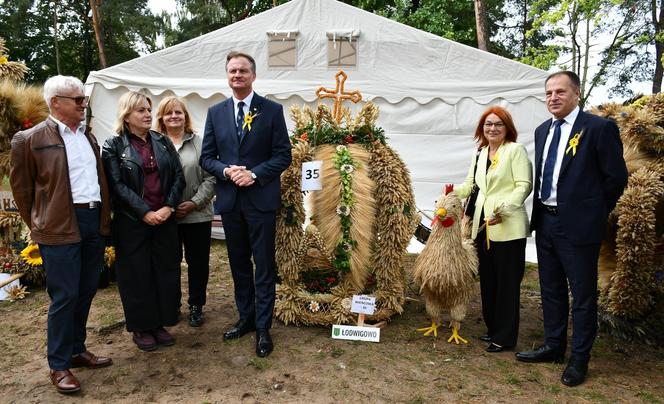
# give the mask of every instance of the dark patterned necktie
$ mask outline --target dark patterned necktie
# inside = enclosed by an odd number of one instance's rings
[[[544,166],[542,177],[542,183],[540,195],[540,200],[544,201],[550,197],[552,189],[553,175],[556,162],[558,146],[560,141],[561,133],[560,126],[565,122],[562,118],[553,122],[554,128],[553,136],[549,146]]]
[[[237,135],[241,141],[244,134],[243,126],[244,124],[244,116],[245,118],[243,107],[244,109],[245,104],[242,100],[238,104],[238,110],[236,123]]]

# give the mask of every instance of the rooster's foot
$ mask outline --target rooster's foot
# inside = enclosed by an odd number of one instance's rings
[[[449,343],[453,342],[458,345],[461,341],[462,342],[467,345],[467,340],[463,339],[458,333],[458,331],[456,327],[452,327],[452,334],[450,338],[446,341]]]
[[[429,336],[433,333],[433,337],[437,337],[437,329],[438,329],[440,325],[435,322],[432,322],[432,324],[430,327],[418,328],[417,331],[419,332],[423,332],[424,337],[425,336]]]

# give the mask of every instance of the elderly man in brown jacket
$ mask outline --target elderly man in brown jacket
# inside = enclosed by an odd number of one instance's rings
[[[93,355],[85,346],[87,319],[92,300],[96,292],[104,254],[104,237],[110,234],[110,217],[109,194],[97,142],[84,121],[88,100],[84,95],[82,82],[74,77],[54,76],[44,83],[44,97],[51,113],[45,121],[25,131],[19,132],[12,139],[10,184],[21,216],[30,229],[32,238],[39,246],[46,275],[46,283],[51,302],[48,314],[47,346],[51,381],[59,393],[72,393],[80,390],[79,382],[69,369],[76,367],[98,368],[110,365],[112,359]]]

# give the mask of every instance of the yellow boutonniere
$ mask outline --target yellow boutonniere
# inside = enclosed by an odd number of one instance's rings
[[[0,65],[8,63],[8,58],[5,56],[0,56]]]
[[[497,166],[498,162],[498,153],[496,153],[492,159],[491,157],[491,160],[490,169],[494,169]]]
[[[572,156],[575,156],[577,147],[583,134],[583,130],[582,132],[577,133],[571,138],[570,139],[568,143],[568,147],[565,152],[568,155],[570,151],[572,152]]]
[[[247,115],[245,115],[243,123],[242,130],[243,130],[248,127],[248,132],[252,131],[251,130],[251,125],[253,121],[259,114],[251,111],[249,111]]]

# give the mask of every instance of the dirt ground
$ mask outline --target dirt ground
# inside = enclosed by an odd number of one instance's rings
[[[95,353],[113,357],[113,366],[97,370],[79,369],[74,371],[82,385],[82,391],[72,396],[59,395],[49,382],[46,358],[46,319],[49,299],[44,291],[32,289],[25,300],[13,303],[0,302],[0,350],[2,357],[0,364],[0,403],[98,402],[269,403],[395,402],[412,403],[445,402],[539,402],[543,403],[580,402],[664,402],[664,350],[621,341],[600,334],[595,344],[588,382],[576,388],[567,388],[558,381],[564,365],[516,363],[513,352],[491,354],[484,352],[485,344],[476,338],[484,332],[479,303],[479,286],[460,333],[469,341],[467,345],[447,344],[448,329],[437,338],[423,337],[414,328],[430,325],[421,298],[413,294],[401,316],[396,316],[382,332],[380,343],[332,340],[329,328],[286,326],[276,320],[272,332],[276,350],[266,359],[256,358],[254,351],[254,337],[251,333],[231,343],[221,341],[224,330],[236,320],[230,276],[223,242],[214,242],[208,301],[205,312],[207,322],[198,329],[190,328],[185,320],[171,329],[177,340],[176,345],[147,353],[139,351],[124,328],[122,309],[115,285],[99,291],[94,301],[89,321],[88,348]],[[522,286],[521,328],[518,349],[530,348],[542,340],[542,322],[536,270],[530,266]],[[183,288],[186,292],[186,274],[183,270]]]

